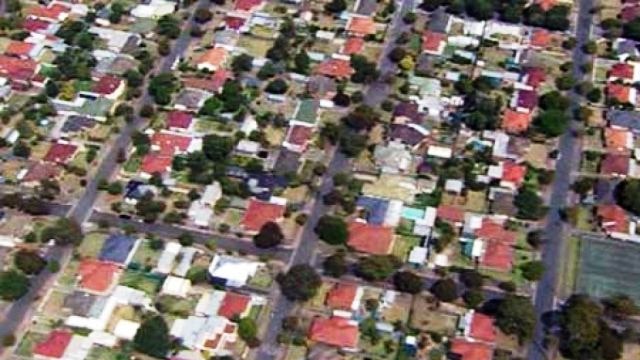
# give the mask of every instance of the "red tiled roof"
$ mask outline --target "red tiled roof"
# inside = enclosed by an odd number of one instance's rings
[[[639,16],[640,16],[640,5],[634,4],[635,5],[627,6],[623,7],[620,13],[620,17],[624,22],[628,22],[633,20]]]
[[[492,317],[486,315],[481,313],[475,312],[473,315],[470,326],[470,330],[469,334],[471,338],[489,343],[493,343],[496,341],[497,333],[496,329],[494,325],[494,321]]]
[[[615,63],[611,68],[609,72],[609,76],[612,77],[630,80],[634,79],[633,78],[634,72],[634,68],[632,65],[625,63]]]
[[[352,16],[349,21],[347,25],[347,29],[346,30],[355,34],[362,36],[376,34],[376,25],[373,19],[369,17],[359,16]]]
[[[613,83],[609,83],[606,88],[606,92],[608,97],[615,99],[622,103],[626,103],[630,101],[630,93],[631,87],[621,84]]]
[[[536,88],[546,80],[546,74],[545,70],[539,67],[530,67],[525,70],[526,77],[527,75],[527,79],[526,83],[531,86],[535,88]]]
[[[356,54],[360,53],[364,48],[365,43],[363,39],[359,37],[349,37],[345,42],[342,47],[341,51],[342,53],[347,55]]]
[[[9,45],[7,47],[5,51],[6,55],[21,56],[27,56],[33,48],[34,46],[33,44],[20,41],[11,41]]]
[[[512,246],[502,242],[493,240],[487,240],[485,250],[480,262],[482,266],[492,268],[503,271],[508,271],[512,268],[513,252],[513,248]]]
[[[103,95],[109,95],[115,92],[120,86],[123,80],[113,75],[105,75],[100,78],[92,87],[92,92]]]
[[[544,29],[537,29],[533,31],[533,32],[530,39],[530,45],[536,47],[544,47],[548,46],[550,41],[552,38],[552,33]]]
[[[42,163],[38,162],[31,165],[22,180],[24,182],[34,182],[50,178],[57,178],[61,170],[56,165],[49,163]]]
[[[170,133],[162,132],[155,132],[151,137],[151,143],[153,147],[158,147],[160,155],[168,156],[172,156],[179,152],[186,152],[191,142],[192,138],[188,136],[174,134]]]
[[[380,255],[389,254],[394,240],[392,228],[379,225],[368,224],[354,221],[349,224],[349,233],[348,246],[360,252]]]
[[[629,165],[630,159],[628,155],[620,154],[607,154],[601,162],[601,173],[608,175],[624,175],[628,174],[629,170]]]
[[[439,33],[437,32],[427,31],[423,34],[422,41],[422,47],[423,51],[438,52],[442,43],[446,40],[446,34]]]
[[[73,336],[71,332],[64,330],[53,330],[47,337],[44,341],[36,344],[32,352],[37,355],[54,358],[62,358]]]
[[[506,109],[503,115],[502,120],[502,127],[506,132],[513,133],[520,133],[527,130],[529,127],[532,119],[530,113],[517,112],[511,109]]]
[[[42,5],[29,8],[27,11],[27,15],[30,16],[58,21],[61,14],[71,11],[70,8],[61,4],[57,3],[47,7]]]
[[[118,270],[118,266],[112,263],[93,259],[85,259],[79,264],[78,273],[80,277],[80,285],[82,288],[101,293],[109,289],[113,282],[114,277]]]
[[[355,71],[351,66],[349,61],[341,59],[330,58],[317,65],[316,72],[323,75],[331,77],[340,78],[346,78],[352,75]]]
[[[607,205],[599,205],[597,209],[597,216],[599,219],[601,226],[608,232],[614,232],[627,233],[629,230],[629,223],[627,215],[624,209],[619,206],[615,204],[609,204]]]
[[[255,7],[261,5],[262,1],[263,0],[236,0],[234,7],[235,10],[250,11]]]
[[[333,309],[346,310],[351,310],[352,305],[356,297],[358,289],[358,285],[351,283],[339,282],[334,285],[331,290],[327,293],[326,302],[327,306]]]
[[[22,25],[24,30],[31,32],[36,32],[48,29],[50,25],[52,24],[46,21],[33,18],[28,18],[23,21]]]
[[[516,163],[509,161],[503,162],[503,169],[502,180],[514,183],[518,186],[523,182],[526,174],[527,170],[526,166],[522,165],[514,164]]]
[[[225,48],[221,47],[218,47],[211,49],[201,55],[197,60],[197,64],[206,64],[211,65],[215,67],[219,67],[223,65],[227,58],[229,52]]]
[[[232,78],[232,73],[225,69],[219,69],[213,73],[215,74],[205,78],[201,78],[191,77],[182,78],[183,85],[187,88],[192,88],[204,90],[212,93],[216,92],[221,89],[221,88],[228,79]]]
[[[437,209],[437,216],[440,220],[456,223],[462,223],[464,220],[464,210],[454,206],[448,205],[440,205]]]
[[[75,153],[78,147],[72,144],[58,143],[52,143],[50,147],[43,160],[48,162],[61,163],[65,163],[70,160]]]
[[[140,170],[145,173],[149,174],[158,173],[162,174],[170,170],[172,165],[172,157],[168,156],[164,156],[159,154],[151,153],[144,156],[141,163]]]
[[[605,128],[604,134],[606,147],[610,150],[617,151],[624,151],[628,150],[628,140],[632,133],[625,129]]]
[[[545,12],[549,10],[555,6],[557,2],[557,0],[535,0],[535,3],[539,5]]]
[[[241,316],[245,312],[251,301],[251,297],[244,295],[232,292],[227,292],[222,300],[221,305],[218,311],[218,315],[231,319],[235,316]]]
[[[242,220],[242,224],[246,230],[255,231],[259,231],[263,225],[269,222],[276,222],[284,216],[285,206],[278,204],[271,203],[255,199],[251,199]]]
[[[30,59],[17,59],[17,58],[5,55],[0,55],[0,75],[2,75],[10,78],[13,80],[28,80],[33,77],[38,66],[36,62]]]
[[[358,326],[352,323],[347,319],[338,317],[334,317],[327,319],[319,317],[316,317],[313,321],[310,328],[309,338],[314,341],[343,348],[354,348],[358,345],[359,331]]]
[[[182,111],[170,111],[167,116],[167,124],[166,124],[168,128],[175,128],[188,129],[190,126],[194,116],[190,113]]]
[[[454,339],[451,344],[450,352],[456,354],[460,356],[460,360],[491,360],[493,356],[493,352],[492,348],[488,345],[480,342],[473,342],[462,339]]]
[[[240,29],[245,23],[246,19],[242,17],[236,16],[227,16],[225,19],[226,26],[231,29],[236,30]]]
[[[519,90],[517,97],[517,106],[531,110],[535,108],[537,104],[537,93],[532,90]]]
[[[310,140],[314,130],[312,127],[299,125],[293,125],[290,130],[287,137],[287,141],[292,144],[300,146],[303,146]]]
[[[480,238],[487,240],[497,241],[503,243],[507,245],[514,245],[516,241],[517,233],[505,229],[503,225],[499,224],[487,219],[484,219],[481,227],[475,231],[475,235]]]

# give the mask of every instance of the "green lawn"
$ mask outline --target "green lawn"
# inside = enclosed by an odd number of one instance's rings
[[[95,258],[98,256],[101,249],[107,237],[106,233],[98,232],[93,232],[86,235],[77,250],[82,257],[88,257]]]
[[[139,155],[135,154],[133,154],[125,163],[123,167],[124,171],[129,173],[133,173],[137,172],[139,167],[140,167],[142,160],[142,159]]]
[[[594,223],[595,219],[593,218],[593,214],[591,208],[581,206],[577,208],[577,221],[576,226],[579,230],[588,231],[594,231]]]
[[[16,349],[15,354],[19,356],[30,358],[32,357],[33,353],[32,353],[34,345],[39,342],[43,341],[45,339],[45,335],[31,332],[27,332],[22,339]]]
[[[573,236],[566,238],[566,246],[565,259],[561,270],[563,275],[560,278],[560,297],[566,297],[573,293],[575,286],[580,250],[580,240],[576,237]]]
[[[287,354],[285,360],[298,360],[306,358],[307,350],[307,348],[303,346],[296,346],[292,345],[287,348]]]
[[[382,334],[381,338],[376,344],[372,344],[367,338],[361,337],[359,346],[363,349],[370,358],[380,360],[387,360],[395,359],[398,348],[397,342],[390,336],[386,334]]]
[[[250,279],[248,285],[258,288],[267,289],[270,287],[273,282],[273,278],[269,270],[265,267],[261,267],[258,271],[255,276]]]
[[[120,283],[122,285],[134,288],[143,291],[152,297],[158,292],[162,283],[161,279],[139,271],[127,270],[122,277]]]
[[[186,317],[190,315],[196,307],[199,298],[193,296],[185,298],[174,297],[174,296],[163,295],[158,298],[156,302],[156,306],[160,309],[162,309],[162,312],[172,314],[177,316]]]
[[[159,258],[161,254],[161,251],[153,249],[149,246],[150,242],[145,240],[138,248],[131,261],[138,264],[143,267],[155,267]]]
[[[114,349],[96,345],[92,347],[86,359],[87,360],[112,360],[117,358],[120,353]]]
[[[395,237],[392,253],[394,255],[403,261],[407,259],[411,249],[419,245],[420,238],[416,236],[399,235]]]

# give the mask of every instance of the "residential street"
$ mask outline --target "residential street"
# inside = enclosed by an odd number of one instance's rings
[[[335,174],[349,169],[349,161],[337,148],[323,178],[322,183],[312,207],[307,221],[302,231],[298,247],[294,252],[289,265],[313,263],[313,256],[318,240],[314,229],[320,217],[330,209],[322,201],[322,196],[333,189],[333,178]],[[260,360],[276,359],[280,349],[276,339],[280,330],[282,321],[293,309],[295,304],[289,301],[277,292],[274,301],[271,319],[266,329],[262,344],[257,353],[256,358]],[[395,65],[386,57],[392,47],[388,44],[393,44],[396,40],[388,40],[380,60],[379,69],[382,75],[379,80],[369,85],[363,102],[371,106],[376,106],[387,97],[391,88],[385,81],[385,76],[394,73]],[[407,0],[402,2],[401,8],[394,15],[388,39],[394,39],[407,27],[402,20],[402,14],[413,9],[413,0]]]
[[[566,244],[565,239],[568,233],[564,223],[561,218],[560,212],[567,204],[567,200],[572,182],[572,173],[576,171],[579,165],[581,151],[579,141],[573,134],[578,124],[574,122],[560,139],[559,146],[559,160],[556,166],[555,176],[551,192],[545,235],[545,242],[542,252],[542,260],[546,269],[544,276],[538,283],[534,301],[535,310],[538,320],[534,340],[529,348],[528,360],[544,360],[555,357],[543,348],[544,340],[544,327],[541,321],[542,316],[549,311],[554,310],[554,302],[560,267],[565,257]],[[577,44],[573,51],[573,75],[577,82],[581,81],[585,75],[581,67],[590,57],[581,51],[582,46],[589,40],[593,18],[591,11],[593,0],[580,0],[576,22],[576,36]],[[570,95],[572,103],[572,110],[578,108],[584,100],[573,90]]]

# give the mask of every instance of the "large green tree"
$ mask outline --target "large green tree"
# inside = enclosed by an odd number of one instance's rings
[[[536,316],[530,299],[525,297],[510,294],[500,301],[496,315],[496,325],[506,334],[516,336],[522,344],[533,336],[536,323]]]
[[[627,179],[620,182],[616,187],[614,193],[615,198],[618,205],[631,212],[635,215],[640,216],[640,180],[636,179]]]
[[[399,259],[392,255],[372,255],[370,256],[360,258],[357,264],[356,273],[359,277],[369,281],[379,281],[388,278],[394,271],[400,267],[401,263]]]
[[[340,245],[346,243],[349,235],[347,225],[341,217],[329,215],[324,215],[319,220],[315,228],[315,232],[321,240],[333,245]]]
[[[12,301],[20,298],[28,292],[30,284],[28,278],[24,275],[15,270],[9,270],[7,271],[0,272],[0,299],[8,301]]]
[[[280,286],[281,291],[286,298],[292,301],[306,301],[314,297],[318,289],[322,283],[322,280],[313,267],[307,264],[299,264],[291,267],[287,273],[279,275],[277,279]]]
[[[171,343],[169,336],[169,329],[163,317],[159,315],[154,315],[143,321],[133,340],[134,348],[138,351],[154,357],[164,359],[169,351]]]

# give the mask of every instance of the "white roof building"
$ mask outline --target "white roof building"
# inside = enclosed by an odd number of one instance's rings
[[[181,250],[180,256],[180,260],[178,264],[173,271],[173,275],[174,274],[181,277],[185,277],[191,267],[191,264],[195,255],[199,251],[193,247],[186,247]]]
[[[157,18],[174,13],[176,10],[176,4],[177,3],[163,0],[152,0],[147,4],[139,4],[131,10],[131,15],[135,17],[146,18]]]
[[[262,262],[252,261],[237,257],[222,255],[215,255],[211,262],[208,270],[210,275],[215,281],[222,282],[224,285],[234,287],[241,287],[245,285],[251,277],[253,277],[260,267],[264,266]]]
[[[162,294],[174,296],[183,298],[187,297],[192,285],[190,280],[178,277],[172,276],[168,276],[164,282],[160,293]]]
[[[181,339],[182,346],[192,349],[196,349],[209,351],[211,355],[218,356],[231,354],[228,349],[228,344],[237,341],[236,326],[226,318],[221,316],[212,316],[206,317],[190,316],[185,319],[176,319],[173,324],[170,331],[170,335]]]
[[[120,319],[117,323],[114,329],[114,334],[117,338],[131,341],[135,336],[141,324],[130,320]]]
[[[155,271],[163,274],[167,274],[171,272],[173,267],[174,262],[177,256],[180,252],[183,246],[177,242],[170,242],[165,245],[165,247],[159,258]]]

